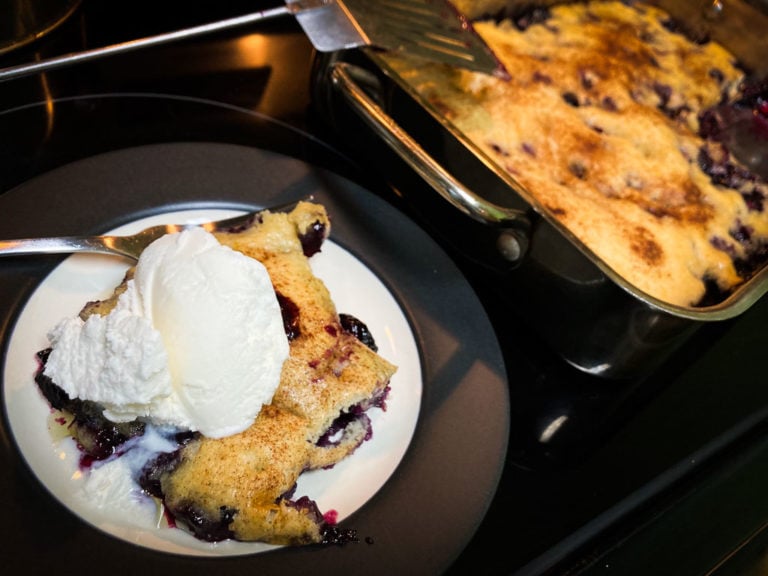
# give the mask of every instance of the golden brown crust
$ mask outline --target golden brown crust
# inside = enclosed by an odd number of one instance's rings
[[[326,287],[313,273],[303,252],[299,236],[319,221],[328,231],[331,225],[322,206],[302,202],[291,214],[265,213],[261,223],[243,232],[217,235],[220,242],[259,260],[265,265],[278,293],[295,304],[299,311],[299,336],[290,342],[290,357],[284,364],[280,385],[270,406],[264,408],[252,426],[242,433],[221,439],[199,438],[183,448],[181,465],[161,479],[166,506],[173,511],[192,506],[214,519],[223,508],[236,511],[230,527],[236,539],[262,541],[277,544],[305,544],[321,540],[320,527],[312,512],[292,505],[281,497],[293,488],[300,474],[312,468],[331,466],[351,453],[362,440],[359,430],[353,430],[339,443],[327,448],[317,447],[316,442],[342,412],[371,398],[388,384],[396,368],[341,328],[335,306]]]
[[[697,136],[699,113],[735,92],[744,75],[727,51],[715,43],[697,44],[665,27],[669,16],[654,7],[616,2],[582,2],[552,7],[551,18],[520,31],[510,20],[478,22],[474,25],[513,76],[508,83],[483,74],[386,56],[392,65],[484,153],[521,185],[532,204],[556,219],[629,284],[663,301],[684,306],[696,305],[705,294],[705,280],[713,280],[726,293],[744,281],[733,263],[746,253],[730,236],[735,226],[747,226],[757,236],[768,236],[768,219],[764,213],[750,210],[739,191],[713,183],[697,163],[703,140]],[[727,239],[731,255],[722,249],[716,239]]]
[[[217,518],[222,508],[237,510],[230,528],[238,539],[284,544],[316,542],[321,536],[316,519],[280,501],[281,496],[292,489],[299,474],[305,466],[309,449],[306,422],[303,418],[274,406],[266,406],[253,425],[243,433],[215,440],[205,439],[193,442],[184,449],[181,464],[163,479],[164,504],[171,510],[182,511],[191,506],[211,520]]]
[[[394,368],[353,336],[342,330],[336,308],[326,287],[313,273],[295,234],[319,221],[329,228],[330,224],[322,207],[308,203],[303,203],[287,217],[283,214],[267,214],[260,225],[241,233],[218,235],[220,242],[261,261],[267,269],[277,292],[291,300],[299,309],[299,327],[300,337],[292,341],[290,355],[284,366],[281,384],[272,402],[305,417],[314,431],[313,441],[327,428],[339,412],[369,397],[389,379]]]
[[[90,316],[96,314],[103,316],[109,314],[116,305],[120,296],[126,289],[127,282],[133,278],[135,270],[135,266],[128,269],[121,283],[117,286],[109,297],[103,300],[97,300],[88,302],[79,313],[80,318],[84,321]]]

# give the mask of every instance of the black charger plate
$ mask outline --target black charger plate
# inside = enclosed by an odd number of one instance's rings
[[[278,204],[312,194],[333,216],[333,239],[364,262],[389,288],[411,323],[422,356],[423,384],[422,407],[414,438],[399,468],[374,498],[347,521],[369,540],[342,547],[285,548],[250,556],[211,559],[166,554],[124,543],[82,522],[59,503],[36,480],[16,448],[4,412],[0,486],[5,514],[0,532],[5,563],[11,573],[51,573],[68,567],[82,573],[209,573],[212,569],[221,574],[304,573],[433,574],[446,569],[472,537],[490,504],[504,464],[509,430],[509,398],[502,354],[483,307],[455,265],[422,230],[380,198],[337,174],[285,155],[240,145],[201,142],[153,144],[114,151],[68,164],[19,185],[0,196],[0,229],[5,237],[98,233],[154,213],[191,208],[237,208]],[[3,365],[13,324],[32,291],[62,258],[54,256],[7,259],[0,263],[0,326]]]

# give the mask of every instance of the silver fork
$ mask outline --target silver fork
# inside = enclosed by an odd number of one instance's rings
[[[221,220],[197,224],[169,224],[152,226],[132,235],[116,235],[74,236],[0,240],[0,256],[17,256],[26,255],[86,252],[118,255],[137,260],[145,247],[163,235],[178,232],[192,228],[202,228],[210,232],[218,232],[235,231],[246,228],[255,222],[261,213],[267,210],[272,212],[289,210],[295,206],[295,202],[276,207],[266,208]]]

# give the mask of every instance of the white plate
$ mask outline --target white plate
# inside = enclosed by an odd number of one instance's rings
[[[128,493],[124,486],[110,486],[111,478],[102,469],[89,473],[78,469],[79,452],[70,438],[57,439],[48,404],[39,392],[33,377],[37,367],[35,353],[48,345],[46,334],[62,317],[76,315],[86,301],[106,297],[121,280],[129,263],[119,258],[94,254],[78,254],[68,258],[50,274],[33,294],[21,314],[10,339],[4,375],[4,396],[11,430],[20,449],[31,469],[56,498],[85,521],[118,538],[149,548],[171,553],[214,556],[252,554],[275,548],[266,544],[233,542],[208,543],[198,540],[179,529],[161,527],[154,505]],[[364,264],[330,239],[311,260],[313,270],[327,285],[339,311],[354,315],[369,327],[379,347],[379,354],[399,366],[392,380],[386,411],[371,409],[373,437],[348,458],[331,469],[306,473],[300,477],[295,496],[307,495],[316,501],[321,511],[336,510],[340,521],[352,514],[376,494],[394,472],[409,447],[418,420],[422,393],[422,372],[417,345],[409,324],[396,300],[384,285]],[[171,222],[199,222],[231,216],[239,212],[228,210],[189,210],[149,217],[114,230],[116,234],[132,233],[150,225]],[[97,482],[108,496],[101,499],[83,497],[85,482]],[[124,497],[116,498],[110,489]]]

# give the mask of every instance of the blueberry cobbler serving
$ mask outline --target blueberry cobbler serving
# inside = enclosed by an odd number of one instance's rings
[[[247,229],[217,234],[170,235],[152,244],[108,299],[87,303],[77,318],[65,320],[50,332],[51,347],[39,353],[40,367],[35,379],[41,391],[79,446],[83,470],[134,453],[136,444],[149,441],[160,449],[149,450],[132,475],[146,496],[160,504],[168,526],[184,529],[205,542],[232,540],[287,545],[356,541],[355,531],[338,528],[333,510],[322,511],[309,496],[295,494],[298,477],[304,472],[333,466],[373,436],[368,410],[385,410],[390,380],[397,368],[377,353],[377,346],[367,326],[353,315],[338,313],[325,284],[311,272],[309,257],[318,252],[330,232],[330,221],[322,204],[301,201],[290,213],[265,212]]]
[[[767,91],[747,83],[748,73],[722,45],[691,34],[663,10],[643,3],[628,1],[572,2],[513,11],[503,0],[457,3],[512,76],[510,80],[387,54],[384,60],[505,175],[513,177],[534,208],[558,222],[629,285],[667,304],[698,307],[720,302],[761,269],[768,259],[768,183],[733,156],[722,126],[728,110],[755,104],[749,109],[765,119]]]

